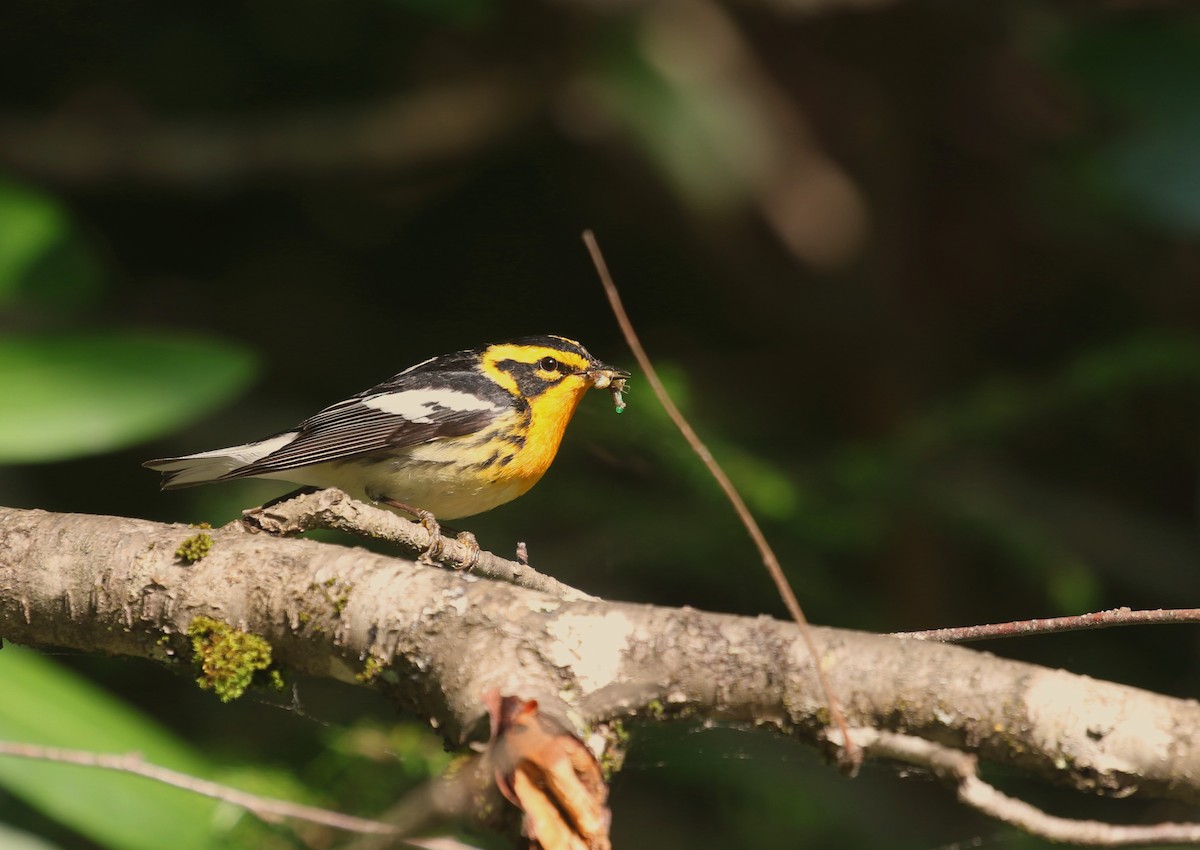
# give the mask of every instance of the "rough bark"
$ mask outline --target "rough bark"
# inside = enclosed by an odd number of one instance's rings
[[[212,551],[192,564],[174,554],[196,528],[122,518],[0,508],[0,635],[15,642],[153,658],[176,665],[189,663],[185,633],[198,615],[219,619],[269,640],[276,665],[383,689],[401,705],[440,726],[452,740],[464,738],[485,717],[481,696],[489,689],[539,700],[544,710],[585,733],[593,724],[628,716],[681,716],[770,727],[816,744],[824,741],[826,712],[809,656],[793,623],[607,601],[573,600],[341,546],[248,533],[239,524],[211,531]],[[814,628],[825,667],[852,727],[903,733],[1088,790],[1200,802],[1200,704],[948,645],[828,628]]]

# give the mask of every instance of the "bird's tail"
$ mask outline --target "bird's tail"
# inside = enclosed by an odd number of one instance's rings
[[[172,458],[163,458],[146,461],[142,466],[165,474],[160,489],[169,490],[243,477],[238,472],[296,439],[297,432],[286,432],[260,441]]]

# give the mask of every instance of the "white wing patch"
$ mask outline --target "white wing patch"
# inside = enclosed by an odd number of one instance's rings
[[[447,389],[420,389],[397,392],[387,392],[361,399],[358,403],[376,410],[400,417],[410,422],[420,424],[431,424],[435,421],[431,416],[439,410],[463,412],[501,411],[496,405],[471,393]]]

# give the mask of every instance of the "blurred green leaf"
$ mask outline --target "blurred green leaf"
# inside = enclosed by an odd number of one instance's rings
[[[8,850],[58,850],[59,846],[29,833],[19,831],[6,826],[0,822],[0,846]]]
[[[12,297],[21,281],[36,261],[62,239],[67,226],[66,217],[58,206],[45,197],[8,184],[0,184],[0,229],[4,238],[0,240],[0,298],[7,299]]]
[[[1013,436],[1036,424],[1043,423],[1098,402],[1125,404],[1140,388],[1179,385],[1187,387],[1200,382],[1200,336],[1162,332],[1135,335],[1078,354],[1047,379],[1023,381],[1004,375],[980,381],[968,394],[935,407],[907,424],[894,443],[843,452],[836,460],[845,486],[864,490],[876,490],[889,480],[902,483],[904,467],[963,446],[986,445]]]
[[[1069,557],[1054,565],[1046,574],[1046,595],[1062,612],[1076,612],[1097,610],[1103,603],[1103,586],[1093,568],[1074,557]]]
[[[0,757],[0,784],[29,805],[106,847],[139,850],[226,847],[225,841],[212,834],[217,802],[142,778],[106,770]],[[205,760],[146,717],[48,659],[20,647],[6,646],[0,656],[0,678],[4,683],[4,699],[0,700],[0,737],[9,740],[108,753],[139,752],[148,762],[195,775],[205,773]]]
[[[213,339],[131,333],[14,336],[0,341],[0,387],[4,387],[4,403],[0,408],[0,462],[34,462],[58,460],[111,450],[166,433],[226,402],[249,383],[256,371],[254,356],[244,348]]]
[[[327,727],[323,735],[325,746],[303,771],[302,778],[309,787],[328,789],[330,797],[323,802],[332,808],[362,812],[380,811],[389,808],[396,800],[421,783],[442,775],[456,757],[447,751],[443,740],[431,732],[428,725],[413,722],[383,723],[374,719],[363,719],[348,727]]]
[[[1055,398],[1064,397],[1069,401],[1109,399],[1127,394],[1140,387],[1179,383],[1186,385],[1200,381],[1200,337],[1166,332],[1142,334],[1082,353],[1062,371],[1050,386],[1049,395]]]
[[[1194,231],[1200,228],[1200,116],[1196,92],[1200,90],[1200,27],[1187,25],[1176,19],[1157,19],[1130,24],[1126,19],[1115,25],[1077,33],[1066,50],[1065,63],[1095,98],[1114,113],[1121,129],[1112,133],[1089,163],[1089,172],[1099,191],[1114,197],[1135,213],[1160,224]]]
[[[797,485],[790,476],[777,468],[768,461],[727,445],[721,455],[720,461],[727,473],[735,483],[739,491],[754,512],[776,520],[788,519],[794,515],[800,502],[800,496]]]
[[[68,213],[52,197],[11,183],[0,181],[0,304],[21,300],[58,306],[76,306],[89,300],[99,288],[100,276],[98,265],[77,231]]]

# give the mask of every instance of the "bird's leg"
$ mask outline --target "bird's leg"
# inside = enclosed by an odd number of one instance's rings
[[[389,498],[381,498],[377,500],[388,506],[405,512],[416,518],[430,535],[430,541],[428,546],[417,559],[419,563],[430,565],[438,564],[441,554],[443,539],[440,525],[432,512]]]
[[[443,557],[442,551],[444,539],[441,526],[432,512],[389,498],[380,498],[376,500],[390,507],[398,509],[415,517],[430,534],[430,543],[417,559],[419,563],[430,565],[438,565]],[[456,532],[456,538],[468,551],[467,557],[452,564],[455,569],[468,571],[474,568],[481,554],[481,549],[474,535],[468,531]]]

